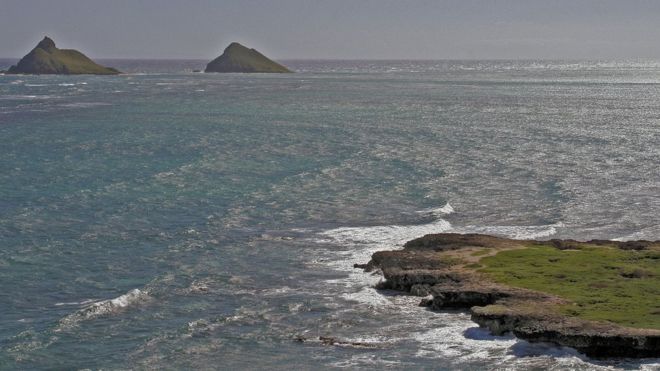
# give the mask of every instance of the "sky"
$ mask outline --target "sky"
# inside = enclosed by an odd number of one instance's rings
[[[635,59],[660,58],[660,0],[270,0],[0,0],[0,57],[17,58],[27,53],[45,34],[53,38],[59,47],[77,49],[94,58],[213,59],[231,42],[238,41],[275,59]]]

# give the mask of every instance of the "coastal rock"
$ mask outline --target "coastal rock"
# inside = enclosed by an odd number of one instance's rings
[[[469,247],[494,248],[520,242],[508,239],[494,236],[478,234],[439,233],[437,234],[429,234],[409,241],[404,244],[405,250],[447,251],[462,249]]]
[[[429,306],[433,309],[458,308],[469,308],[473,306],[485,306],[496,302],[511,295],[503,290],[492,290],[480,288],[471,289],[465,288],[448,288],[437,285],[431,289],[431,294],[434,296]]]
[[[482,307],[472,307],[471,312],[471,319],[481,326],[489,329],[493,334],[498,335],[509,332],[522,339],[532,342],[550,342],[573,348],[591,357],[599,358],[612,357],[657,357],[660,353],[660,331],[647,329],[640,329],[624,328],[610,323],[581,320],[577,318],[561,316],[545,312],[537,308],[533,311],[523,305],[522,309],[509,305],[491,305]]]
[[[296,335],[293,339],[294,341],[299,343],[310,342],[317,342],[325,346],[353,347],[354,348],[376,348],[383,347],[384,344],[364,342],[347,340],[343,340],[338,338],[326,336],[319,336],[318,339],[310,339],[302,335]]]
[[[209,63],[204,72],[239,73],[288,73],[292,72],[286,67],[271,60],[256,50],[248,48],[234,41],[224,50],[223,54]]]
[[[10,67],[6,74],[61,74],[65,75],[82,74],[112,75],[121,73],[117,69],[102,66],[96,63],[82,53],[76,50],[62,49],[58,49],[53,40],[46,36],[36,47],[25,56],[15,65]]]
[[[626,251],[660,250],[660,242],[642,241],[631,241],[625,242],[598,240],[583,242],[572,240],[525,241],[475,234],[459,234],[444,233],[424,236],[406,243],[403,250],[375,252],[369,263],[363,266],[368,270],[380,270],[385,279],[378,287],[392,289],[420,296],[431,295],[419,304],[434,310],[463,308],[470,311],[472,320],[497,335],[509,332],[522,339],[532,342],[548,342],[574,348],[590,357],[660,357],[660,329],[650,328],[630,328],[612,322],[588,320],[565,314],[557,309],[572,303],[565,299],[546,293],[497,283],[478,271],[480,257],[506,250],[526,249],[532,246],[551,247],[558,250],[576,250],[594,248],[618,249]]]
[[[409,291],[412,295],[421,297],[425,297],[431,295],[431,286],[427,284],[414,284],[416,285],[412,285]]]

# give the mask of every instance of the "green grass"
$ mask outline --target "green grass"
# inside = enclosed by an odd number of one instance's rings
[[[516,287],[531,289],[556,295],[570,300],[574,304],[561,306],[559,310],[565,314],[572,315],[585,319],[609,321],[629,327],[660,329],[660,252],[652,250],[644,251],[626,251],[613,248],[595,247],[586,245],[577,250],[561,250],[547,246],[534,246],[524,249],[503,251],[494,256],[484,257],[479,261],[486,267],[479,271],[489,275],[497,282]]]

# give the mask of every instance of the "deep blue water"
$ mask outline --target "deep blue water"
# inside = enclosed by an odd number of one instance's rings
[[[0,369],[253,368],[286,369],[337,368],[510,369],[658,367],[658,360],[593,361],[570,350],[494,337],[476,329],[466,313],[432,313],[416,306],[418,299],[377,292],[372,287],[380,278],[352,270],[352,264],[366,262],[373,251],[401,246],[403,242],[426,233],[446,231],[492,233],[519,238],[579,238],[660,239],[660,62],[512,61],[285,61],[299,73],[283,75],[191,73],[204,67],[204,61],[109,61],[101,61],[129,73],[121,76],[0,76]],[[316,338],[320,335],[373,343],[370,349],[328,347],[315,342],[297,343],[294,337]],[[0,70],[15,61],[0,59]]]

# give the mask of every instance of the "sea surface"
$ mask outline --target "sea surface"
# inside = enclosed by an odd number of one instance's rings
[[[366,263],[374,250],[400,248],[405,241],[433,232],[480,232],[517,238],[660,239],[660,61],[284,61],[296,74],[201,74],[205,61],[145,61],[111,60],[102,62],[129,73],[118,76],[0,76],[0,369],[341,369],[527,370],[660,369],[660,360],[592,360],[569,349],[490,335],[473,324],[465,312],[432,312],[417,306],[418,298],[372,289],[381,278],[352,269],[353,263]],[[321,345],[319,335],[368,344],[364,347]],[[0,60],[1,70],[16,60]]]

